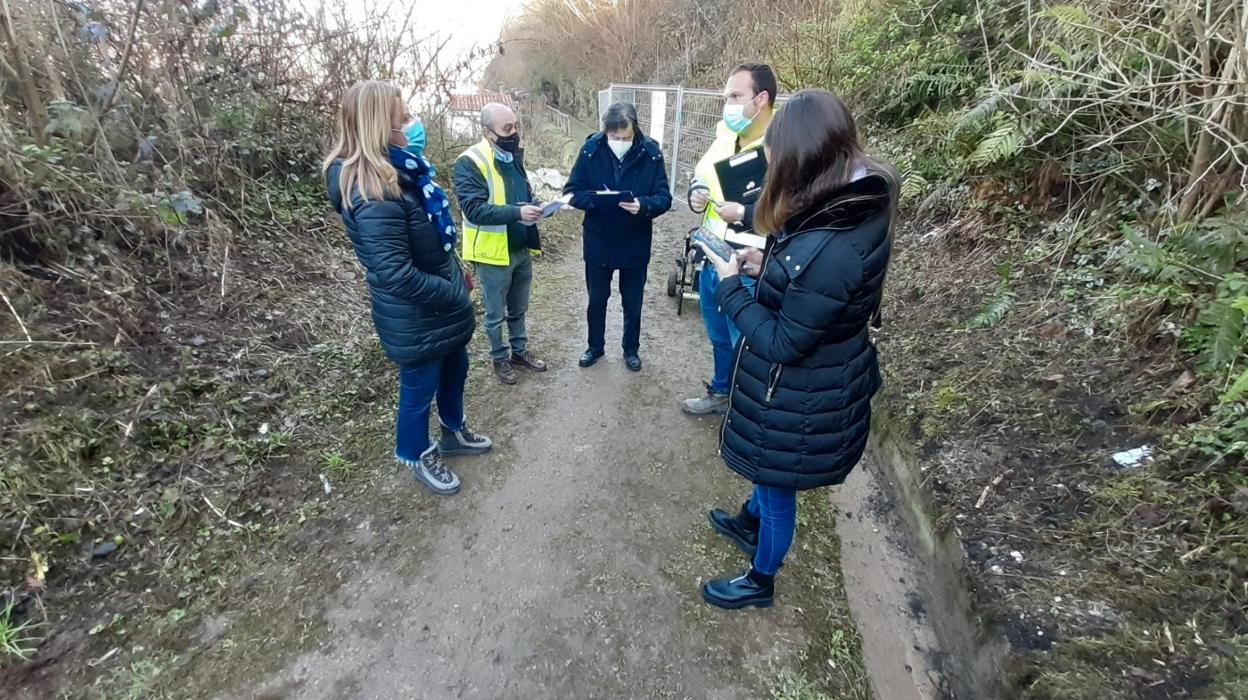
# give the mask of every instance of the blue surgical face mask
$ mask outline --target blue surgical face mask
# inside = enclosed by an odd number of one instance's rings
[[[755,117],[745,117],[745,111],[746,107],[749,103],[741,105],[737,105],[725,104],[723,111],[723,119],[728,129],[735,133],[739,134],[749,127]]]
[[[416,155],[422,155],[426,145],[426,130],[422,123],[418,121],[414,121],[406,125],[402,130],[407,139],[408,144],[404,149]]]

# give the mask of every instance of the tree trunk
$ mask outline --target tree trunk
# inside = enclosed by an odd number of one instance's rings
[[[16,77],[21,95],[27,111],[27,122],[32,137],[42,146],[45,142],[44,129],[47,123],[47,114],[31,73],[30,64],[26,57],[26,50],[23,44],[23,32],[19,31],[10,8],[9,0],[0,0],[0,7],[3,11],[0,21],[0,36],[8,45],[9,60],[6,65]]]

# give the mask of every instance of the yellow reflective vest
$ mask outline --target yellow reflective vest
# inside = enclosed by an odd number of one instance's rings
[[[738,135],[729,129],[722,120],[717,125],[715,139],[694,169],[694,182],[708,186],[710,196],[714,201],[723,202],[724,195],[714,165],[741,152],[763,147],[764,136],[742,146],[740,151],[736,151]],[[716,232],[723,236],[728,225],[715,212],[713,205],[707,204],[702,224],[709,230]]]
[[[478,225],[471,222],[464,217],[462,229],[462,257],[465,261],[493,265],[507,266],[510,262],[508,239],[506,225]],[[481,173],[487,185],[490,203],[496,206],[507,206],[504,180],[496,167],[493,149],[488,140],[483,139],[479,143],[467,149],[460,157],[467,157],[473,161]]]

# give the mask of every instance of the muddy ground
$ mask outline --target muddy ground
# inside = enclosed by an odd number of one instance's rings
[[[700,391],[710,369],[710,355],[694,302],[679,316],[663,288],[688,220],[674,213],[662,220],[645,303],[641,374],[628,373],[619,354],[620,308],[612,299],[606,358],[588,371],[575,365],[584,343],[584,295],[575,221],[553,228],[551,252],[538,263],[529,326],[531,348],[552,365],[546,374],[523,373],[517,387],[503,387],[489,373],[484,333],[474,336],[468,404],[472,426],[496,439],[493,453],[453,461],[465,488],[450,499],[431,496],[389,458],[394,383],[372,352],[346,366],[384,374],[361,380],[365,387],[333,411],[314,412],[318,435],[341,429],[341,449],[356,465],[330,496],[321,491],[326,464],[283,463],[265,473],[264,491],[299,516],[290,525],[237,546],[237,554],[212,594],[168,610],[150,595],[129,604],[127,629],[81,630],[49,648],[52,660],[6,680],[16,697],[47,697],[51,691],[81,697],[422,698],[468,697],[869,698],[893,699],[938,697],[948,692],[939,667],[942,658],[925,626],[921,576],[915,576],[888,502],[867,469],[860,472],[834,505],[827,489],[802,498],[798,539],[778,584],[778,604],[770,610],[727,613],[705,607],[696,591],[703,579],[744,569],[746,559],[705,523],[708,507],[736,508],[749,487],[725,468],[715,454],[719,420],[682,415],[678,400]],[[351,323],[333,347],[368,347],[373,341],[368,323]],[[838,517],[847,529],[849,597],[839,561]],[[108,600],[81,614],[79,626],[110,617]],[[861,638],[850,607],[865,622]]]

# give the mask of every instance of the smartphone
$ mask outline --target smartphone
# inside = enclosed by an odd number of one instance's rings
[[[713,253],[718,257],[725,261],[729,261],[734,253],[733,248],[727,244],[724,240],[715,235],[704,227],[699,227],[692,236],[691,240],[695,243],[702,243]]]

